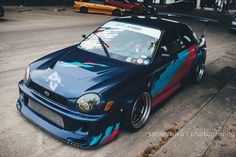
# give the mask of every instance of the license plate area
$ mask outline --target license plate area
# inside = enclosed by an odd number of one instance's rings
[[[59,127],[64,128],[64,125],[63,118],[59,115],[45,107],[41,105],[35,101],[31,99],[29,99],[28,103],[28,107],[35,112],[39,114],[45,118],[59,126]]]

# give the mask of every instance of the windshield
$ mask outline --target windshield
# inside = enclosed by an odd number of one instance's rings
[[[131,24],[112,21],[110,21],[98,29],[80,43],[79,47],[86,50],[97,54],[106,56],[104,49],[99,41],[98,36],[102,39],[106,45],[106,49],[110,57],[116,59],[137,64],[149,64],[155,50],[161,34],[161,30]]]

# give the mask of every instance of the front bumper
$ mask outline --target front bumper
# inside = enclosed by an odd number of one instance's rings
[[[72,111],[60,105],[55,102],[50,100],[33,90],[29,88],[21,81],[18,86],[19,86],[19,92],[20,96],[16,104],[17,108],[21,113],[25,117],[46,131],[59,139],[75,146],[90,148],[99,146],[108,142],[115,138],[118,135],[120,124],[119,120],[116,119],[113,114],[94,115],[82,114],[78,112]],[[29,99],[33,100],[39,105],[41,105],[49,111],[49,113],[54,113],[62,118],[64,125],[60,126],[55,123],[51,121],[40,113],[33,110],[28,106]]]
[[[231,25],[230,29],[232,30],[236,30],[236,25]]]

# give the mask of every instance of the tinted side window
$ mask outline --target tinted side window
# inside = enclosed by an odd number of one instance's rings
[[[181,53],[182,47],[181,49],[181,44],[179,35],[175,29],[169,29],[171,30],[166,30],[162,37],[157,58],[160,58],[159,63],[161,65],[163,65],[173,60],[180,51]]]
[[[163,36],[161,47],[165,52],[171,54],[169,55],[174,55],[181,51],[182,47],[181,49],[181,45],[180,38],[176,30],[171,29],[171,30],[166,31],[164,37]]]
[[[122,2],[124,1],[122,0],[115,0],[115,2],[123,3]]]
[[[194,36],[193,37],[193,33],[191,29],[190,29],[186,26],[182,26],[178,28],[179,36],[180,34],[181,41],[184,46],[182,47],[187,48],[188,48],[192,46],[197,42]]]
[[[103,0],[90,0],[91,3],[101,4],[105,4],[105,1]]]

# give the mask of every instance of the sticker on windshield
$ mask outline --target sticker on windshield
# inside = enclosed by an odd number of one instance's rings
[[[108,42],[110,41],[117,36],[118,36],[119,33],[125,30],[122,29],[114,28],[101,27],[100,29],[95,32],[100,37],[103,39],[104,39],[104,41]]]
[[[127,62],[131,62],[132,60],[133,59],[129,57],[125,59]]]
[[[140,64],[141,64],[145,61],[143,59],[139,58],[138,60],[137,58],[137,63]]]
[[[143,34],[156,38],[160,39],[161,32],[160,30],[147,27],[136,25],[125,23],[111,21],[111,22],[106,23],[103,27],[109,27],[125,30],[127,30],[140,33]]]

